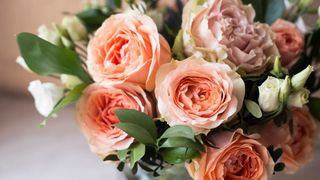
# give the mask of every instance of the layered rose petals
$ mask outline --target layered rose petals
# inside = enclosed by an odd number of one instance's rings
[[[201,158],[195,159],[189,164],[185,164],[190,175],[196,180],[222,180],[226,179],[235,180],[267,180],[268,176],[273,172],[274,163],[267,150],[262,144],[255,140],[255,135],[248,137],[244,136],[241,129],[233,133],[226,131],[210,135],[209,140],[215,144],[218,148],[206,147],[206,153],[201,154]]]
[[[201,54],[206,60],[213,61],[217,59],[225,59],[227,56],[228,63],[234,65],[245,73],[250,74],[262,74],[271,62],[272,58],[279,54],[273,40],[273,34],[268,25],[253,22],[255,14],[254,9],[250,6],[244,5],[238,0],[210,0],[200,5],[193,1],[189,1],[186,6],[183,13],[183,26],[182,24],[184,51],[186,55],[190,56],[194,54]]]
[[[211,129],[217,127],[221,124],[229,119],[239,111],[242,105],[245,90],[244,83],[238,74],[231,70],[227,65],[215,63],[210,63],[200,58],[191,57],[183,61],[174,61],[171,63],[161,66],[157,75],[155,94],[158,101],[158,109],[162,117],[164,117],[167,122],[170,126],[181,124],[190,126],[198,134],[207,132]]]
[[[88,47],[88,69],[95,81],[111,84],[118,84],[124,82],[129,82],[137,84],[148,91],[152,91],[154,87],[155,76],[159,66],[170,61],[171,57],[170,47],[166,41],[158,32],[155,24],[150,17],[147,16],[134,11],[128,11],[130,12],[114,15],[107,19],[97,31],[91,40]]]
[[[112,125],[119,123],[118,118],[114,115],[114,110],[118,108],[124,108],[138,110],[152,116],[152,110],[151,103],[142,88],[131,84],[122,84],[110,86],[111,85],[97,84],[92,84],[85,90],[83,95],[77,105],[77,121],[78,125],[84,134],[88,141],[92,151],[100,155],[107,155],[116,150],[122,150],[128,148],[134,139],[121,130]]]
[[[304,39],[303,35],[299,30],[296,25],[288,21],[280,19],[279,19],[272,25],[272,29],[276,34],[276,44],[278,48],[281,55],[282,65],[288,68],[292,67],[298,60],[300,56],[303,51],[304,43]]]

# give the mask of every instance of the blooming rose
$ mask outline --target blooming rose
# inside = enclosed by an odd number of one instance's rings
[[[158,32],[155,24],[150,17],[139,13],[135,11],[130,11],[126,13],[114,15],[107,19],[97,31],[91,40],[88,47],[88,68],[95,81],[113,84],[118,84],[124,82],[129,82],[137,84],[149,91],[154,90],[155,76],[159,66],[170,61],[171,59],[170,47],[166,41]]]
[[[239,180],[267,180],[267,178],[273,171],[274,162],[270,156],[266,147],[261,144],[257,141],[255,136],[247,137],[243,135],[242,130],[238,130],[234,133],[226,131],[215,134],[208,138],[219,148],[214,148],[206,147],[206,153],[202,154],[201,158],[195,159],[189,164],[186,165],[189,174],[196,180],[222,180],[226,179]]]
[[[288,21],[280,19],[279,19],[272,25],[272,29],[276,34],[276,44],[278,48],[281,55],[282,63],[283,66],[290,67],[294,65],[297,61],[299,58],[301,53],[303,52],[304,42],[303,36],[296,26],[296,25]]]
[[[120,84],[111,86],[103,84],[91,84],[86,90],[77,104],[77,121],[78,125],[84,134],[89,143],[91,150],[100,155],[107,155],[116,150],[122,150],[128,148],[134,140],[133,138],[128,136],[125,132],[111,125],[119,123],[119,120],[115,115],[113,110],[119,108],[124,108],[138,110],[152,116],[152,109],[151,104],[142,88],[138,86],[130,84]]]
[[[220,64],[206,61],[200,58],[191,57],[183,61],[174,61],[168,64],[162,65],[157,73],[155,94],[158,101],[158,109],[160,113],[165,119],[170,126],[179,125],[187,125],[193,128],[196,133],[205,133],[212,129],[217,127],[224,122],[228,120],[240,110],[243,102],[245,91],[244,83],[240,76],[236,72],[232,71],[230,67],[224,64]]]
[[[263,83],[263,84],[258,87],[259,91],[259,96],[258,101],[261,108],[264,112],[271,112],[276,110],[280,106],[279,97],[280,89],[282,84],[284,80],[275,78],[276,77],[269,76]]]
[[[316,138],[317,130],[317,126],[315,122],[310,114],[306,108],[291,108],[293,125],[293,134],[291,135],[288,125],[284,125],[280,127],[277,126],[272,122],[266,125],[260,133],[262,138],[261,142],[267,146],[272,145],[276,147],[281,147],[283,151],[282,160],[286,164],[285,172],[291,174],[292,174],[298,170],[310,160],[312,159],[314,149],[314,145]]]
[[[227,56],[229,61],[246,73],[251,74],[262,74],[269,64],[273,56],[278,54],[277,49],[273,42],[273,33],[267,25],[258,23],[254,23],[255,12],[251,5],[243,5],[240,0],[209,0],[199,5],[199,2],[195,1],[189,1],[186,5],[183,12],[182,35],[182,39],[185,53],[188,57],[194,54],[201,54],[206,60],[223,59]]]

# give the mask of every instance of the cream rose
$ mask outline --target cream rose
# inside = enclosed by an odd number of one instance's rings
[[[206,61],[200,58],[191,57],[183,61],[174,61],[168,64],[161,66],[157,74],[156,83],[155,95],[158,101],[158,109],[161,115],[167,122],[170,126],[179,125],[189,125],[197,134],[201,133],[205,133],[223,123],[231,118],[241,109],[244,97],[245,91],[244,83],[240,76],[228,66],[224,64],[220,64]]]
[[[194,54],[200,54],[207,60],[211,61],[217,59],[224,59],[227,57],[229,61],[228,64],[231,63],[243,71],[248,74],[262,74],[267,68],[274,56],[278,54],[277,49],[273,41],[273,33],[267,25],[253,22],[255,14],[253,7],[249,5],[243,5],[240,0],[207,0],[202,4],[197,1],[189,1],[185,7],[183,12],[182,37],[184,47],[184,51],[187,56],[190,56]]]
[[[134,83],[149,91],[154,90],[155,76],[160,65],[170,62],[171,58],[170,47],[166,41],[158,32],[155,24],[150,17],[139,13],[135,11],[130,11],[125,13],[114,15],[107,19],[97,31],[94,36],[90,41],[88,48],[88,69],[95,81],[113,84],[118,84],[124,82],[129,82]]]
[[[257,141],[255,136],[247,137],[243,135],[242,130],[238,130],[234,133],[226,131],[215,134],[208,138],[219,148],[214,148],[206,147],[207,152],[202,154],[201,158],[195,159],[189,164],[185,164],[190,175],[196,180],[222,180],[226,179],[239,180],[267,180],[268,175],[272,174],[274,163],[265,146],[264,146]]]
[[[274,111],[279,108],[280,104],[279,99],[279,95],[281,86],[284,80],[275,78],[276,77],[269,76],[263,83],[263,84],[258,87],[259,91],[259,94],[258,101],[261,108],[264,112],[270,112]]]
[[[138,86],[130,84],[120,84],[111,86],[103,84],[91,84],[86,90],[77,104],[77,123],[88,141],[91,150],[101,156],[105,156],[116,150],[122,150],[128,148],[134,140],[133,138],[128,136],[125,132],[111,125],[119,123],[119,121],[115,115],[113,110],[120,108],[134,109],[145,113],[152,116],[152,108],[149,100],[143,89]]]
[[[304,39],[303,35],[296,26],[296,25],[288,21],[280,19],[279,19],[272,25],[272,29],[276,34],[276,44],[278,48],[281,55],[282,65],[289,68],[293,66],[298,60],[300,56],[303,51],[304,43]]]

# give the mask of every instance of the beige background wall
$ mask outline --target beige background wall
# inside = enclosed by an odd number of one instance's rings
[[[16,64],[15,61],[18,54],[19,54],[15,39],[16,34],[23,31],[35,33],[40,24],[51,24],[51,22],[60,22],[63,11],[74,12],[78,12],[82,7],[82,0],[0,0],[0,76],[0,91],[7,91],[17,93],[26,92],[26,89],[30,80],[35,79],[39,79],[39,76],[34,75],[25,71]]]

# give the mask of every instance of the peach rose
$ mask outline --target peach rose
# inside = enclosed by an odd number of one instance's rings
[[[276,147],[281,147],[283,151],[282,161],[286,164],[285,173],[292,174],[297,171],[312,159],[314,149],[314,145],[316,140],[317,129],[318,129],[316,124],[309,112],[306,108],[291,108],[293,125],[293,134],[291,135],[288,125],[284,125],[280,127],[276,126],[273,122],[268,123],[266,127],[261,131],[262,143],[267,146],[272,145]]]
[[[89,71],[95,81],[113,84],[117,84],[125,82],[129,82],[134,83],[149,91],[154,90],[155,76],[160,65],[170,62],[171,56],[170,47],[166,41],[158,32],[155,24],[150,17],[139,13],[136,11],[130,11],[128,12],[114,15],[107,19],[97,31],[94,36],[90,41],[88,48],[88,60],[87,62]]]
[[[267,180],[268,176],[273,172],[274,163],[265,146],[264,146],[257,141],[255,135],[248,137],[244,136],[242,130],[238,130],[233,133],[228,131],[220,132],[209,137],[210,141],[216,144],[218,148],[206,147],[207,152],[202,154],[201,158],[195,159],[189,164],[185,164],[190,175],[196,180],[222,180],[226,179],[235,180]]]
[[[276,44],[279,50],[281,57],[283,67],[284,66],[289,68],[295,64],[303,51],[304,43],[304,39],[303,35],[296,26],[296,25],[288,21],[282,19],[278,19],[277,21],[273,23],[271,28],[276,34]]]
[[[243,5],[240,0],[209,0],[199,5],[199,2],[193,1],[189,1],[185,7],[183,12],[182,37],[185,53],[188,57],[194,54],[200,54],[207,60],[212,61],[216,59],[228,59],[227,63],[235,66],[248,74],[262,74],[267,68],[274,56],[278,54],[277,49],[273,41],[273,34],[268,25],[258,23],[254,23],[255,12],[251,5]]]
[[[151,104],[142,88],[138,86],[126,83],[128,84],[109,85],[101,84],[92,84],[85,90],[81,98],[77,104],[77,123],[87,139],[90,146],[91,150],[99,155],[104,156],[116,150],[122,150],[128,148],[134,140],[134,139],[118,128],[112,126],[113,124],[117,124],[119,121],[112,110],[119,108],[126,108],[140,111],[152,116],[152,109]]]
[[[228,66],[224,64],[220,64],[212,62],[208,62],[200,58],[192,57],[182,61],[174,61],[168,64],[161,66],[157,74],[156,83],[155,95],[158,101],[158,109],[162,117],[164,117],[167,122],[170,126],[179,125],[189,125],[197,134],[201,133],[205,133],[212,129],[217,127],[221,124],[230,119],[241,109],[244,97],[245,91],[244,83],[240,76]]]

